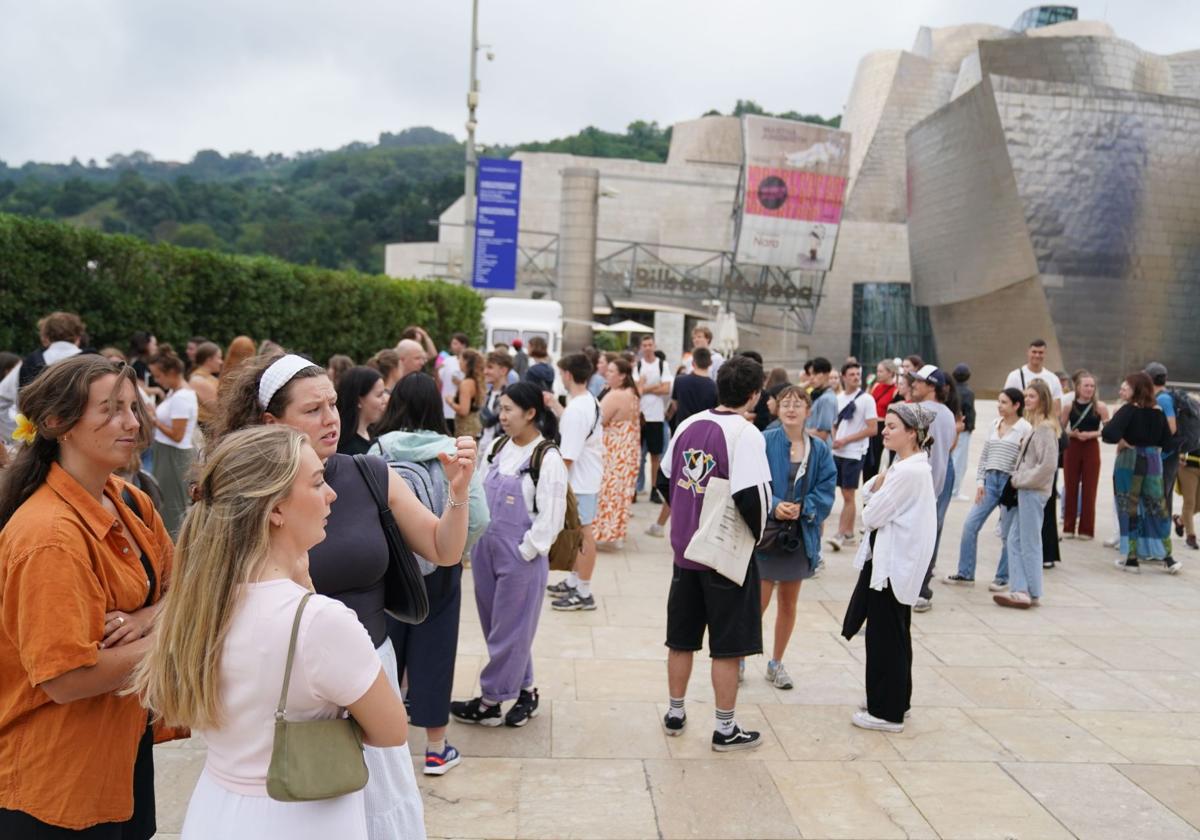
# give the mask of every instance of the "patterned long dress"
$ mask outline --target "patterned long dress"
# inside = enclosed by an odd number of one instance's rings
[[[1114,487],[1120,532],[1120,550],[1124,556],[1141,560],[1162,559],[1172,554],[1171,523],[1166,507],[1164,495],[1161,448],[1153,446],[1123,448],[1117,455],[1114,470]]]
[[[610,422],[604,429],[604,441],[605,449],[602,484],[599,495],[597,513],[594,523],[594,534],[597,542],[614,542],[626,538],[634,485],[636,481],[640,448],[640,429],[638,420]]]

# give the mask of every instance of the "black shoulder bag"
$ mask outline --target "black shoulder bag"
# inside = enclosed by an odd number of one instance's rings
[[[386,489],[380,487],[378,480],[371,470],[367,455],[354,455],[353,459],[378,508],[379,519],[387,542],[389,554],[388,566],[384,579],[384,609],[391,616],[399,621],[410,624],[420,624],[427,618],[430,608],[424,577],[415,556],[407,545],[388,505]]]

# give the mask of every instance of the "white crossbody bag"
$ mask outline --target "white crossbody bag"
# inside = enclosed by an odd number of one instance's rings
[[[705,484],[699,524],[684,553],[684,558],[708,567],[740,586],[744,583],[749,564],[757,541],[734,503],[728,479],[712,477]],[[730,445],[729,459],[731,468],[737,442],[745,428],[751,424],[747,421],[734,435]]]

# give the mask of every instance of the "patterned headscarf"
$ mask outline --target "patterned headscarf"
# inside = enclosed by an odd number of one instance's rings
[[[916,433],[916,441],[919,448],[926,451],[932,446],[933,440],[928,433],[934,418],[933,412],[915,403],[906,403],[902,402],[894,404],[888,408],[888,412],[896,415],[906,427],[913,429]]]

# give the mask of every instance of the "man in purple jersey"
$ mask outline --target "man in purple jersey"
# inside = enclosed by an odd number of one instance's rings
[[[761,364],[740,355],[722,365],[717,375],[718,408],[694,414],[678,426],[663,458],[658,484],[673,513],[670,534],[674,557],[674,568],[667,609],[669,708],[663,724],[668,735],[681,735],[686,722],[684,702],[695,651],[702,648],[704,633],[708,631],[717,722],[712,739],[712,750],[724,752],[760,746],[761,733],[741,729],[734,717],[738,687],[739,659],[762,652],[759,578],[752,557],[743,586],[738,585],[709,568],[685,558],[684,553],[699,524],[705,489],[712,478],[728,479],[734,503],[756,539],[761,537],[769,502],[770,471],[762,433],[742,415],[757,403],[764,378]]]

